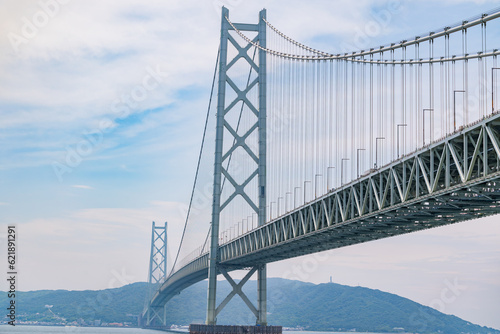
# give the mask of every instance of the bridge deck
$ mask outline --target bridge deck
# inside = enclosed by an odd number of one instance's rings
[[[421,149],[327,194],[231,241],[220,246],[219,253],[220,264],[234,270],[369,241],[436,227],[500,213],[500,115],[495,114],[444,139]],[[206,278],[208,274],[208,254],[202,254],[169,277],[157,292],[151,302],[152,307],[162,305],[185,288]]]

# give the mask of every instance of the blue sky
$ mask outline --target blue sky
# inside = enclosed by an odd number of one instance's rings
[[[225,3],[236,21],[254,22],[260,9],[266,6],[269,21],[288,35],[304,43],[333,53],[356,40],[356,34],[384,8],[397,8],[377,35],[365,40],[366,47],[382,45],[440,27],[498,7],[496,1],[346,1],[192,1],[151,0],[146,3],[135,0],[111,1],[0,1],[2,5],[0,39],[0,218],[2,225],[17,224],[19,231],[19,289],[101,289],[146,280],[151,223],[169,221],[170,249],[175,251],[182,229],[184,208],[189,199],[218,44],[220,21],[219,6]],[[436,305],[449,283],[458,280],[464,289],[442,310],[479,324],[500,328],[497,312],[500,306],[500,227],[498,216],[346,248],[319,258],[311,256],[269,265],[269,276],[295,278],[316,283],[327,282],[330,276],[338,283],[365,286],[399,294],[426,305]],[[2,227],[0,234],[4,243],[6,228]],[[33,31],[26,22],[37,23]]]

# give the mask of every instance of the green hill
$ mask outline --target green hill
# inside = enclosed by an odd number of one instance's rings
[[[299,326],[309,330],[348,330],[380,332],[394,332],[401,328],[407,332],[457,334],[461,333],[500,334],[500,331],[472,324],[457,317],[443,314],[433,309],[393,294],[366,288],[345,286],[331,283],[319,285],[270,277],[268,281],[268,323],[291,327]],[[82,319],[88,322],[99,319],[103,322],[136,322],[136,317],[142,310],[147,289],[147,283],[135,283],[120,288],[97,291],[67,291],[63,290],[22,292],[17,295],[18,313],[22,319],[44,321],[60,317],[69,322]],[[172,324],[185,325],[192,323],[204,323],[206,308],[206,282],[201,282],[185,290],[169,302],[167,311],[169,320]],[[254,320],[253,316],[239,297],[235,296],[218,317],[218,324],[252,324]],[[244,288],[245,293],[255,304],[256,298],[256,281],[250,281]],[[219,284],[219,295],[221,299],[231,290],[225,281]],[[0,307],[5,308],[8,301],[5,292],[0,297]],[[52,305],[49,312],[47,305]]]

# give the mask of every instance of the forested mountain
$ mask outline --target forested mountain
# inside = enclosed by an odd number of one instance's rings
[[[397,332],[403,329],[407,332],[424,333],[443,333],[456,334],[463,333],[500,334],[500,331],[479,326],[450,315],[443,314],[433,309],[396,295],[376,290],[360,287],[353,287],[330,283],[318,285],[296,281],[274,278],[269,278],[268,283],[268,320],[270,324],[288,327],[302,327],[306,330],[348,330],[382,332]],[[97,291],[64,291],[66,290],[19,292],[17,298],[17,312],[25,319],[45,321],[59,317],[69,322],[83,318],[87,323],[97,320],[104,322],[128,322],[135,323],[144,306],[144,299],[148,288],[146,283],[135,283],[120,288]],[[204,323],[206,308],[206,282],[201,282],[184,291],[169,302],[167,311],[169,320],[172,324],[185,325],[192,323]],[[235,296],[218,317],[218,324],[252,324],[256,320],[239,297]],[[243,289],[252,302],[256,303],[256,281],[250,281]],[[219,282],[219,303],[230,291],[229,283]],[[1,293],[0,304],[4,310],[7,306],[7,293]]]

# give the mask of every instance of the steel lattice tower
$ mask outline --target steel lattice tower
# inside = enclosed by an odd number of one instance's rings
[[[152,232],[151,247],[148,280],[148,293],[145,306],[146,316],[146,325],[150,326],[152,322],[156,319],[161,322],[165,326],[166,324],[166,317],[165,306],[161,307],[154,307],[150,305],[150,301],[160,285],[164,282],[167,272],[167,222],[165,222],[164,226],[156,226],[154,220],[152,223]]]
[[[267,325],[267,305],[266,264],[253,267],[238,285],[231,279],[224,267],[219,264],[219,225],[221,211],[238,195],[242,197],[257,214],[259,225],[264,225],[266,221],[266,76],[266,52],[259,48],[258,65],[248,56],[247,51],[253,44],[249,43],[243,47],[230,35],[230,30],[235,30],[228,21],[229,15],[228,8],[222,7],[218,94],[214,180],[214,185],[209,263],[209,280],[206,324],[215,324],[217,315],[236,293],[241,297],[256,317],[258,325]],[[238,184],[232,176],[230,170],[224,168],[223,163],[230,158],[231,154],[236,148],[241,147],[247,152],[252,151],[245,140],[256,127],[258,134],[258,156],[251,156],[256,165],[255,170],[242,184]],[[246,133],[240,136],[229,124],[226,120],[226,116],[240,101],[257,115],[255,125]],[[252,68],[257,69],[257,78],[241,91],[228,74],[228,70],[240,59],[248,63]],[[266,11],[262,10],[259,15],[259,24],[243,24],[233,23],[237,30],[243,31],[258,32],[253,42],[265,48],[266,44]],[[258,275],[258,304],[256,308],[241,291],[241,287],[256,271]],[[216,308],[217,273],[222,273],[233,287],[233,292]],[[249,194],[245,191],[245,187],[254,177],[258,177],[258,203],[254,203]],[[221,203],[222,186],[221,182],[223,174],[234,188],[234,192],[225,202]],[[248,94],[257,83],[258,87],[258,105],[254,105],[248,98]],[[233,89],[238,96],[232,101],[226,102],[226,88]],[[228,59],[228,43],[232,44],[238,53],[233,59]],[[232,144],[224,155],[223,149],[225,141]],[[224,130],[228,130],[231,135],[224,139]]]

